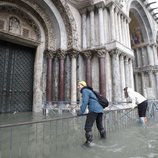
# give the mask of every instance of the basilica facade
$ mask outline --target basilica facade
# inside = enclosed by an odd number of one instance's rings
[[[144,95],[149,99],[154,99],[158,98],[158,19],[150,3],[145,0],[0,0],[0,93],[0,113],[4,113],[17,111],[21,112],[26,111],[31,111],[38,112],[42,111],[43,102],[55,104],[59,101],[70,105],[75,104],[80,98],[80,94],[77,88],[77,81],[84,80],[97,91],[99,91],[107,97],[109,101],[116,102],[125,101],[123,92],[123,88],[127,86],[132,88]]]

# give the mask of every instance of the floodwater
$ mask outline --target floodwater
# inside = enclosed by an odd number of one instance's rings
[[[46,122],[42,122],[17,126],[13,126],[5,128],[0,128],[0,158],[158,158],[158,122],[149,122],[145,129],[140,127],[135,123],[128,127],[120,129],[117,131],[107,132],[107,140],[100,140],[99,136],[95,126],[93,131],[94,135],[93,145],[90,149],[82,146],[85,140],[84,133],[84,127],[85,117],[68,117],[61,119],[57,119]],[[52,116],[45,116],[41,114],[24,113],[22,114],[18,114],[0,115],[0,124],[10,124],[18,122],[25,122],[50,119]]]

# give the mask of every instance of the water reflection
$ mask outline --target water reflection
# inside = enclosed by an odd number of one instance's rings
[[[84,132],[84,127],[85,117],[79,117],[69,118],[70,114],[66,113],[65,116],[68,118],[62,119],[51,120],[46,122],[42,122],[18,126],[9,127],[0,129],[0,158],[19,158],[49,158],[53,157],[58,158],[82,158],[104,158],[102,157],[111,158],[158,158],[158,152],[157,150],[158,146],[158,139],[157,135],[158,127],[157,123],[149,123],[146,128],[139,128],[137,124],[133,124],[125,128],[121,128],[117,131],[108,131],[106,140],[100,140],[98,132],[94,129],[94,144],[92,148],[86,148],[81,145],[85,141]],[[32,121],[47,120],[51,118],[59,118],[63,116],[59,115],[57,116],[51,115],[46,116],[41,114],[33,113],[16,113],[15,115],[11,114],[5,115],[0,115],[0,125],[4,124],[11,123]],[[114,124],[109,124],[113,122],[107,122],[110,123],[106,126],[114,126]]]

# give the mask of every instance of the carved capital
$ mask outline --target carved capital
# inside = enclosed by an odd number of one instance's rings
[[[79,54],[79,50],[77,50],[73,48],[69,50],[68,49],[68,54],[69,54],[71,58],[77,58],[78,54]]]
[[[92,56],[92,50],[87,50],[82,52],[85,57],[87,58],[91,58]]]
[[[100,50],[96,50],[98,57],[105,57],[105,55],[107,51],[104,49],[98,49]]]
[[[44,52],[45,56],[48,58],[53,58],[55,55],[55,51],[50,49],[46,49]]]
[[[66,51],[61,49],[59,49],[55,52],[57,52],[57,57],[60,59],[64,59],[66,54]]]

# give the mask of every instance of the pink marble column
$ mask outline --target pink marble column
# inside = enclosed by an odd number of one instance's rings
[[[54,56],[54,52],[50,50],[46,50],[46,53],[45,51],[47,58],[47,76],[46,91],[46,101],[51,102],[52,100],[52,59]]]
[[[59,65],[59,83],[58,86],[59,84],[58,98],[59,96],[58,100],[60,101],[64,101],[64,93],[65,89],[64,84],[64,69],[65,55],[65,51],[61,50],[58,51]]]
[[[105,69],[105,56],[106,50],[98,50],[97,52],[99,60],[99,88],[100,92],[102,95],[106,95],[106,84]]]

